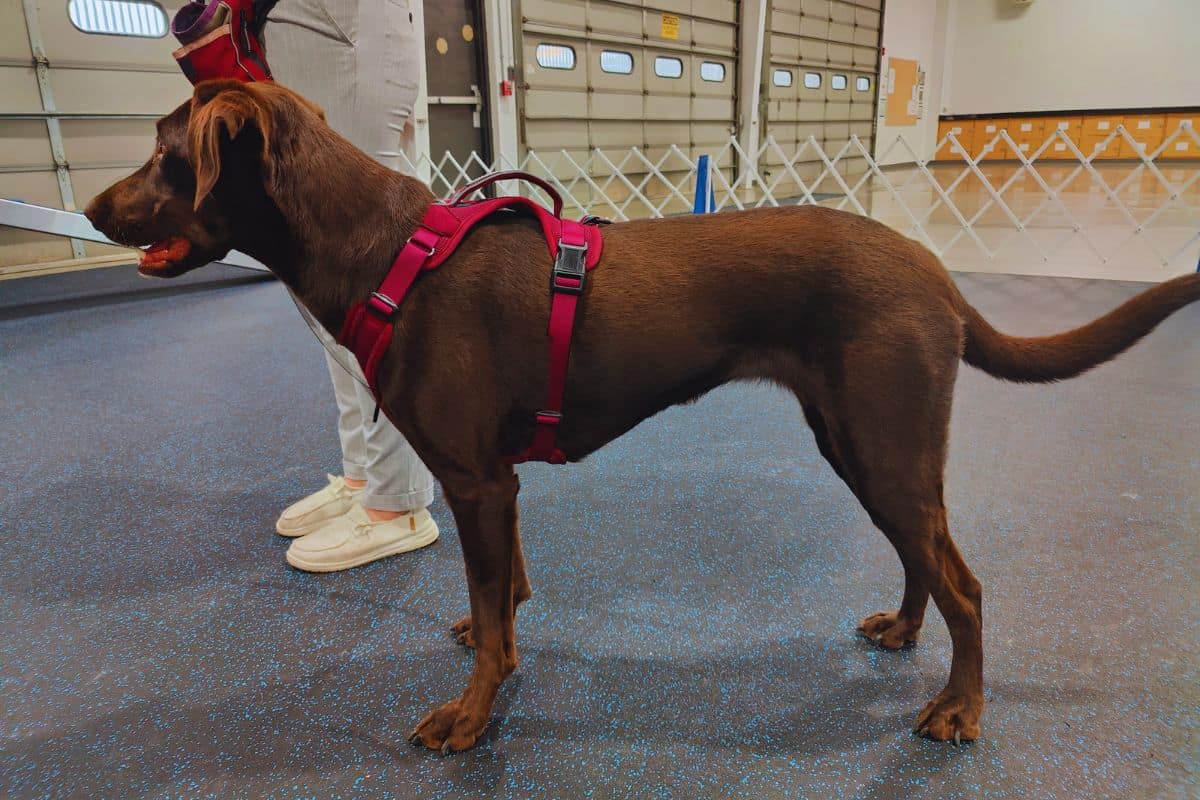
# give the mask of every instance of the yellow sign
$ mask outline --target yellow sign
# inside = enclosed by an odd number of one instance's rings
[[[677,40],[679,37],[679,17],[673,14],[663,13],[661,21],[661,37],[665,39]]]

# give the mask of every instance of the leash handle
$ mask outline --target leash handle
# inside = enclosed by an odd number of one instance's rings
[[[562,218],[563,201],[558,192],[546,181],[534,175],[523,171],[509,170],[490,174],[463,187],[445,201],[446,205],[455,206],[461,204],[473,193],[495,182],[506,180],[519,180],[534,184],[543,190],[553,200],[553,212],[555,217]]]

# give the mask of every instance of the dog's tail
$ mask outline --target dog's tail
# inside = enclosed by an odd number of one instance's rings
[[[964,301],[962,305],[966,329],[966,339],[963,357],[967,363],[1001,379],[1019,382],[1051,382],[1070,378],[1113,358],[1131,346],[1151,331],[1170,314],[1200,298],[1200,273],[1169,280],[1132,298],[1114,310],[1090,323],[1068,332],[1045,337],[1013,337],[997,331],[973,308]]]

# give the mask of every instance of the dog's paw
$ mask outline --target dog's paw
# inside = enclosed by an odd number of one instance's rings
[[[957,745],[964,741],[970,741],[978,738],[980,731],[979,720],[982,712],[983,698],[954,694],[947,688],[925,706],[918,716],[914,732],[921,736],[942,741],[952,741]]]
[[[471,748],[482,734],[487,724],[486,716],[482,721],[473,718],[480,715],[473,714],[465,707],[460,698],[445,704],[433,710],[418,724],[409,737],[409,743],[438,751],[444,755]]]
[[[471,649],[475,648],[475,641],[473,637],[471,616],[468,615],[454,623],[451,627],[451,632],[457,643]]]
[[[914,644],[917,640],[921,625],[905,618],[900,618],[896,612],[879,612],[864,618],[857,628],[858,632],[878,645],[889,650],[901,649]]]

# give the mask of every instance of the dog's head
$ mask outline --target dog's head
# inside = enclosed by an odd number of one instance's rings
[[[138,271],[147,276],[174,277],[227,255],[262,217],[262,207],[281,191],[280,164],[293,161],[297,129],[324,119],[320,109],[294,92],[273,83],[243,83],[218,79],[197,85],[193,97],[157,123],[156,149],[146,164],[93,199],[84,213],[97,229],[120,244],[145,249]]]

